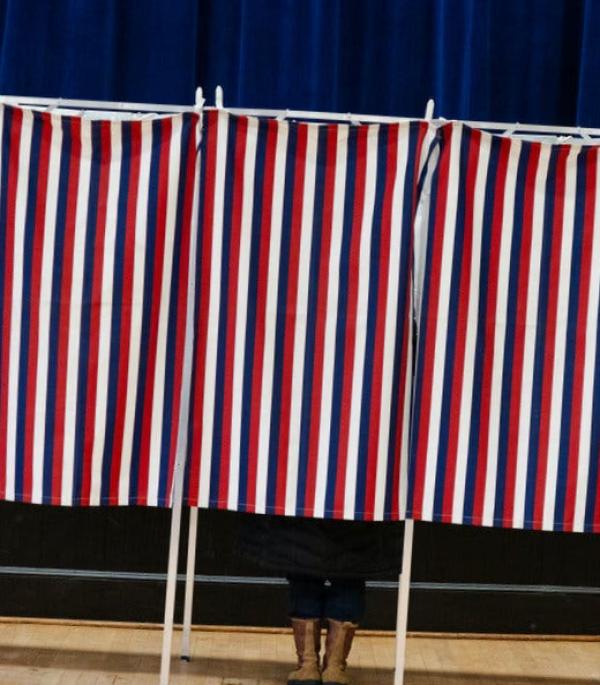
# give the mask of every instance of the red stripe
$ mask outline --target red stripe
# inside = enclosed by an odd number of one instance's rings
[[[461,402],[463,389],[465,352],[470,295],[472,254],[475,187],[481,144],[481,132],[473,129],[470,133],[470,141],[465,184],[466,182],[464,221],[464,236],[461,260],[461,271],[457,309],[455,356],[452,375],[452,385],[449,421],[447,455],[445,472],[443,501],[441,517],[442,522],[450,522],[452,518],[453,503],[456,473],[458,441],[461,413]]]
[[[205,384],[206,349],[210,296],[212,246],[215,192],[216,158],[219,112],[211,111],[205,114],[206,119],[204,136],[206,140],[205,187],[203,198],[203,215],[201,221],[202,235],[201,260],[199,279],[199,307],[195,353],[195,375],[193,391],[193,421],[190,454],[190,504],[198,504],[200,469],[200,459],[210,459],[210,451],[206,454],[201,453],[203,421],[203,404]]]
[[[409,269],[407,275],[407,282],[399,285],[399,292],[405,291],[404,314],[404,320],[397,322],[397,334],[401,337],[400,360],[400,370],[398,388],[398,400],[395,421],[395,439],[392,447],[393,453],[392,493],[390,518],[397,521],[400,517],[400,477],[403,453],[406,458],[408,447],[403,444],[406,404],[412,402],[412,393],[407,387],[406,381],[409,362],[409,340],[412,349],[413,322],[412,324],[413,308],[412,288],[413,280],[413,232],[412,228],[418,201],[418,184],[428,149],[424,149],[424,140],[429,128],[429,124],[421,123],[418,130],[413,173],[414,173],[412,203],[410,221],[410,228],[405,230],[410,230],[409,243]],[[410,126],[407,133],[410,135]]]
[[[88,506],[90,499],[92,460],[95,430],[95,418],[97,387],[100,322],[102,303],[102,289],[104,254],[111,148],[110,125],[108,121],[99,122],[101,133],[100,169],[97,204],[92,282],[92,296],[90,312],[89,350],[86,395],[84,440],[83,451],[83,467],[80,504]]]
[[[24,461],[23,500],[30,502],[32,498],[33,452],[38,356],[39,328],[39,315],[42,259],[44,246],[46,201],[52,124],[49,116],[41,115],[42,125],[38,177],[32,257],[31,284],[31,301],[27,380],[24,449]]]
[[[308,130],[308,125],[299,125],[298,129],[294,183],[288,271],[288,282],[285,323],[280,418],[279,444],[275,504],[275,514],[284,514],[287,477],[292,381],[294,358],[294,343],[297,314],[296,308],[298,284],[300,241],[301,236]]]
[[[349,266],[344,359],[340,420],[340,427],[335,490],[334,511],[341,515],[344,510],[345,492],[351,410],[357,319],[358,286],[360,267],[360,249],[365,191],[366,173],[367,139],[369,127],[363,126],[358,129],[357,139],[356,178],[355,177],[353,217],[349,258]]]
[[[481,525],[482,521],[487,471],[490,422],[490,411],[495,348],[496,315],[502,227],[504,212],[504,195],[511,142],[508,138],[501,138],[499,158],[494,194],[493,216],[491,229],[487,300],[486,307],[485,338],[480,415],[480,425],[473,510],[471,524]]]
[[[412,508],[412,514],[415,519],[421,518],[422,513],[426,463],[428,450],[432,390],[437,328],[437,318],[440,286],[441,264],[444,236],[444,227],[448,189],[449,170],[453,135],[460,135],[455,133],[452,125],[441,128],[442,144],[439,162],[437,199],[432,239],[429,292],[427,311],[426,331],[422,378],[421,403],[419,408],[418,429],[416,440],[415,475]]]
[[[364,519],[370,520],[374,519],[375,493],[379,452],[379,437],[381,417],[383,369],[384,348],[388,297],[392,209],[397,170],[397,154],[399,130],[399,125],[388,126],[386,174],[382,208],[380,248],[378,271],[377,307],[374,346],[372,380],[371,405],[369,420],[369,435],[367,460]],[[402,231],[402,222],[393,229],[397,231]]]
[[[14,244],[16,195],[19,171],[21,134],[23,114],[21,110],[14,108],[12,112],[12,123],[10,133],[10,143],[7,184],[5,254],[3,294],[2,346],[1,357],[0,382],[0,496],[4,500],[6,492],[7,439],[8,395],[11,334]],[[4,125],[8,124],[5,118]]]
[[[556,326],[558,313],[557,308],[560,262],[562,247],[564,199],[566,167],[566,161],[570,147],[564,146],[560,148],[557,162],[554,213],[552,232],[552,245],[546,327],[542,388],[540,422],[540,430],[534,510],[534,528],[541,529],[543,525],[543,517],[547,469],[554,363]]]
[[[184,136],[189,125],[189,138],[187,151],[181,162],[181,169],[185,168],[183,206],[180,230],[180,243],[177,309],[175,356],[173,374],[173,402],[171,416],[171,427],[166,495],[167,503],[171,504],[174,465],[177,451],[182,393],[176,390],[183,388],[183,361],[185,353],[186,333],[189,325],[188,321],[188,307],[191,231],[196,229],[192,224],[192,217],[194,198],[194,191],[196,187],[196,160],[195,153],[197,142],[197,132],[199,124],[199,118],[196,114],[189,118],[189,124],[183,123]]]
[[[525,340],[527,324],[527,306],[530,275],[530,267],[533,221],[533,211],[535,192],[535,184],[541,149],[541,145],[532,145],[527,170],[524,202],[518,287],[516,320],[513,357],[508,439],[503,520],[503,526],[513,526],[514,504],[519,436]]]
[[[170,164],[169,158],[172,142],[172,122],[169,118],[161,120],[161,137],[158,179],[156,219],[156,234],[154,256],[154,270],[152,282],[149,340],[145,341],[148,351],[142,422],[138,484],[137,503],[144,505],[148,503],[148,486],[150,455],[150,446],[156,364],[158,331],[160,315],[166,233],[166,220]]]
[[[260,236],[259,265],[256,300],[256,317],[252,379],[252,391],[248,453],[248,479],[246,495],[246,510],[253,513],[256,509],[256,495],[259,435],[262,398],[262,379],[264,360],[264,348],[269,255],[271,240],[271,228],[275,164],[277,144],[278,123],[270,119],[267,123],[267,136],[265,158]]]
[[[234,176],[229,263],[227,293],[227,316],[223,397],[222,437],[220,467],[218,507],[226,507],[228,496],[230,462],[231,452],[231,437],[233,394],[233,378],[236,337],[237,304],[239,269],[240,243],[243,202],[244,178],[244,169],[246,158],[246,150],[248,121],[247,117],[240,117],[237,121],[237,131],[234,168],[231,172]]]
[[[131,159],[128,186],[123,257],[123,276],[121,300],[121,315],[119,325],[120,334],[119,345],[118,375],[114,432],[110,479],[110,502],[119,502],[119,486],[120,482],[128,383],[132,309],[133,279],[135,259],[136,221],[138,190],[140,171],[142,126],[139,121],[131,124]]]
[[[576,335],[577,344],[575,350],[569,450],[569,458],[565,498],[563,530],[572,531],[574,527],[575,505],[578,474],[583,392],[587,337],[586,333],[587,327],[591,270],[591,260],[593,245],[594,217],[596,209],[596,179],[598,155],[598,148],[587,148],[586,169],[585,200],[582,235],[581,262],[579,270],[579,300]]]
[[[71,293],[74,252],[74,238],[81,159],[81,120],[74,116],[70,122],[72,139],[68,182],[61,285],[57,355],[57,381],[54,430],[52,500],[58,504],[61,500],[65,419],[66,389],[70,326]]]

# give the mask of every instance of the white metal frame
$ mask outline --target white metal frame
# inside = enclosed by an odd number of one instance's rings
[[[0,104],[64,111],[80,110],[84,114],[102,113],[133,117],[137,113],[166,114],[184,112],[201,111],[204,103],[202,88],[197,88],[195,106],[54,98],[25,97],[10,95],[0,95]],[[169,683],[180,533],[183,497],[185,444],[179,449],[174,471],[172,512],[160,677],[160,685],[165,685]],[[406,651],[406,641],[414,533],[414,522],[407,520],[405,524],[403,562],[399,583],[396,641],[396,664],[394,685],[403,685]],[[471,127],[515,135],[525,135],[540,138],[561,136],[578,137],[585,143],[598,143],[591,137],[600,137],[600,132],[598,128],[475,121],[464,121]],[[229,112],[240,115],[308,120],[359,123],[390,123],[416,119],[407,117],[382,116],[363,114],[321,112],[313,111],[235,108],[228,108]],[[190,659],[190,641],[197,539],[198,508],[191,508],[188,541],[185,591],[182,659]],[[429,100],[424,119],[437,124],[448,123],[443,119],[433,119],[433,101]],[[218,85],[215,96],[216,108],[208,107],[203,109],[223,109],[223,89]],[[191,360],[191,352],[188,348],[186,355]]]

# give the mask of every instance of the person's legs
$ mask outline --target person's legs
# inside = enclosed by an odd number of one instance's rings
[[[321,678],[319,661],[321,621],[323,613],[324,589],[324,580],[298,576],[288,576],[290,592],[290,612],[299,667],[288,676],[288,685],[321,685]]]
[[[348,685],[349,681],[346,671],[347,660],[351,647],[355,631],[365,612],[365,581],[360,579],[333,579],[327,589],[324,610],[328,625],[328,630],[323,675],[323,685]]]
[[[333,579],[326,588],[324,604],[324,617],[333,619],[342,622],[360,623],[364,617],[365,607],[365,581],[362,579]]]

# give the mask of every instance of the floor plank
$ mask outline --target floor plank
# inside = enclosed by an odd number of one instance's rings
[[[158,681],[161,632],[155,628],[88,625],[65,625],[24,621],[0,623],[0,684],[6,685],[147,685]],[[406,685],[583,685],[600,684],[600,641],[556,641],[440,636],[411,636],[408,644]],[[172,685],[282,685],[293,663],[293,647],[290,635],[267,632],[220,631],[195,629],[192,635],[192,660],[189,664],[174,657],[172,664]],[[394,637],[366,633],[358,636],[350,660],[353,685],[393,685]],[[179,646],[179,635],[175,635],[174,647]]]

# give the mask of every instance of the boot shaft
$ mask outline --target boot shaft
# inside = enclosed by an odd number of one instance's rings
[[[292,619],[292,625],[294,638],[298,660],[298,668],[289,675],[288,681],[288,685],[321,685],[321,677],[319,665],[320,639],[320,634],[321,630],[320,619]]]
[[[323,681],[323,685],[347,685],[349,682],[346,672],[347,660],[351,647],[355,632],[358,626],[349,622],[342,622],[331,619],[328,619],[328,630],[326,644],[326,651],[324,663],[324,670],[322,675]]]

